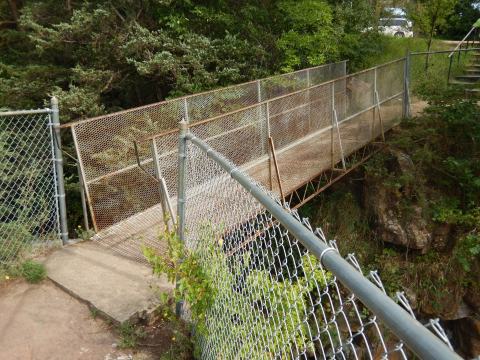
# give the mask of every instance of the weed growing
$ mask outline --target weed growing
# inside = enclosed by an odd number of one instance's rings
[[[120,336],[119,347],[122,348],[135,348],[138,344],[139,340],[145,338],[146,334],[142,327],[136,326],[132,324],[128,321],[127,321],[118,326],[118,331]]]
[[[33,284],[38,283],[43,280],[46,276],[46,270],[43,264],[33,260],[28,260],[20,265],[20,274],[24,277],[26,281]]]

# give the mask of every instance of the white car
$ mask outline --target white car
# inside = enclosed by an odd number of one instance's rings
[[[386,35],[398,37],[413,37],[414,35],[412,28],[413,25],[412,22],[404,18],[382,18],[379,22],[379,31]]]

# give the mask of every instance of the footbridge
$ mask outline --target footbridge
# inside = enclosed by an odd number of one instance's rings
[[[300,206],[363,162],[382,146],[383,134],[394,126],[405,113],[408,100],[407,87],[407,59],[401,59],[347,76],[345,62],[326,65],[138,108],[63,125],[70,128],[75,142],[81,178],[95,231],[94,239],[126,256],[142,260],[141,245],[145,244],[159,248],[164,246],[157,238],[164,227],[167,219],[172,223],[176,217],[178,177],[178,122],[183,119],[188,123],[191,132],[206,140],[208,144],[247,171],[252,178],[278,195],[293,208]]]
[[[378,272],[362,269],[354,254],[341,256],[335,242],[300,216],[296,209],[356,167],[384,146],[385,134],[408,114],[409,61],[407,57],[347,76],[345,62],[317,67],[64,125],[71,130],[76,149],[85,213],[88,205],[95,232],[94,242],[68,243],[45,260],[49,279],[117,322],[146,320],[159,306],[158,292],[170,294],[177,289],[178,313],[192,319],[196,328],[194,340],[201,359],[445,359],[459,359],[438,319],[418,321],[405,293],[388,294]],[[52,198],[51,220],[57,219],[58,229],[66,229],[60,131],[57,103],[54,98],[50,109],[6,113],[0,116],[4,128],[16,127],[18,117],[25,117],[40,124],[29,139],[48,145],[27,168],[33,169],[43,163],[46,171],[39,176],[39,186],[49,179],[44,198]],[[165,277],[153,278],[142,252],[145,246],[150,248],[149,259],[156,264],[166,263],[174,269],[184,265],[174,285]],[[168,238],[180,241],[173,252],[168,246],[165,231],[173,232]],[[25,132],[8,131],[3,134],[13,138]],[[26,187],[25,195],[39,194]],[[20,239],[19,232],[6,239]]]

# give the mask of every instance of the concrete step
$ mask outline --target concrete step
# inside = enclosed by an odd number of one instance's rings
[[[480,98],[480,88],[473,88],[469,89],[465,89],[465,93],[467,98]]]
[[[451,79],[449,83],[453,85],[459,85],[463,87],[472,88],[477,86],[478,85],[476,82],[472,82],[464,81],[456,79],[453,79],[452,81]]]
[[[475,83],[479,81],[480,79],[480,75],[460,75],[455,77],[457,81],[458,80],[464,82],[471,83]]]
[[[480,68],[476,68],[478,69],[466,69],[465,71],[466,75],[480,75]]]
[[[57,285],[72,295],[94,308],[102,315],[117,323],[128,321],[135,323],[142,319],[147,319],[159,304],[159,292],[172,292],[173,284],[169,283],[166,278],[153,276],[151,268],[145,265],[117,255],[93,241],[87,241],[59,249],[48,256],[44,261],[47,271],[47,276]]]

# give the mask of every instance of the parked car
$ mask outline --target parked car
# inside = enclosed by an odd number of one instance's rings
[[[397,17],[395,18],[381,18],[379,21],[379,31],[386,35],[398,37],[413,37],[412,22],[404,18]]]

